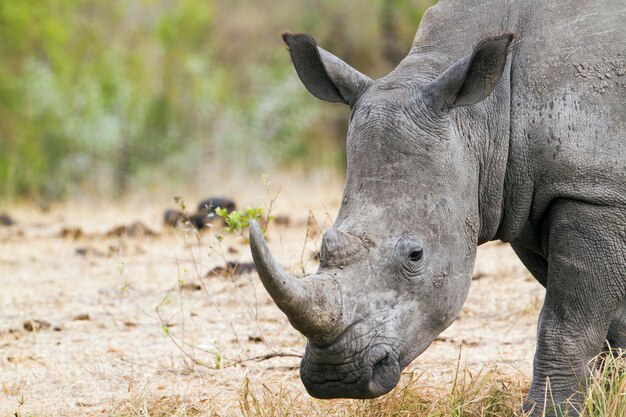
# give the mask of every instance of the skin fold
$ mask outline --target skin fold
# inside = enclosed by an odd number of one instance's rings
[[[260,277],[279,307],[309,340],[301,367],[301,379],[311,395],[320,398],[372,398],[386,393],[397,384],[402,369],[427,348],[434,338],[454,321],[468,293],[477,245],[495,239],[507,240],[537,280],[546,287],[546,298],[540,317],[532,384],[524,408],[536,415],[577,415],[588,375],[587,362],[601,351],[607,339],[613,348],[626,346],[626,34],[626,7],[619,1],[445,1],[429,9],[422,20],[409,55],[388,76],[374,81],[316,45],[308,34],[284,34],[295,68],[305,87],[319,99],[347,104],[352,109],[347,140],[348,167],[343,202],[336,221],[323,238],[319,272],[300,280],[291,276],[274,263],[257,224],[251,224],[251,247]],[[543,404],[548,385],[555,404]]]

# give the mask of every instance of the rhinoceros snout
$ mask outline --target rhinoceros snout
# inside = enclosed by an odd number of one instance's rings
[[[389,392],[398,384],[402,370],[393,354],[384,349],[372,349],[365,357],[349,363],[334,363],[339,357],[335,355],[321,356],[319,352],[312,354],[308,348],[307,352],[303,358],[300,369],[301,379],[307,391],[312,397],[320,399],[346,398],[359,399],[369,399],[378,397]]]

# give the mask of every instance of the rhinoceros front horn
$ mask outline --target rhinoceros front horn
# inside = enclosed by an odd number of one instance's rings
[[[250,228],[250,244],[253,257],[260,278],[264,286],[276,304],[287,316],[291,324],[304,335],[311,340],[320,342],[331,340],[342,330],[342,306],[340,289],[337,280],[327,274],[315,274],[300,278],[292,276],[276,263],[267,246],[260,225],[255,221],[251,221]]]

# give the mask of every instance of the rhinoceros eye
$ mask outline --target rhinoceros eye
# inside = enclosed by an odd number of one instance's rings
[[[411,278],[419,276],[426,267],[424,258],[424,251],[421,243],[417,236],[409,234],[403,234],[397,241],[394,248],[394,268],[402,275],[407,278]]]
[[[423,249],[421,248],[413,248],[409,254],[409,259],[414,262],[416,262],[422,259],[423,255]]]

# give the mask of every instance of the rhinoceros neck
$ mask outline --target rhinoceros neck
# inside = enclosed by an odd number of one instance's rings
[[[396,71],[402,73],[413,71],[425,82],[432,80],[445,71],[448,67],[471,53],[474,47],[481,41],[489,37],[511,32],[518,32],[518,19],[520,2],[513,4],[509,1],[495,0],[490,1],[444,0],[427,11],[418,30],[410,53]],[[480,226],[478,236],[478,244],[492,240],[500,227],[503,216],[504,183],[508,157],[510,136],[511,100],[510,70],[513,58],[510,56],[502,77],[495,91],[486,99],[476,105],[452,109],[452,117],[456,130],[467,143],[467,148],[472,155],[475,166],[467,168],[478,174],[476,200],[479,216]]]
[[[481,41],[488,37],[497,36],[506,33],[517,33],[520,24],[519,17],[526,1],[492,0],[440,0],[436,5],[428,9],[424,15],[416,34],[412,45],[411,54],[424,54],[435,52],[447,57],[449,61],[444,63],[448,66],[465,56]]]

